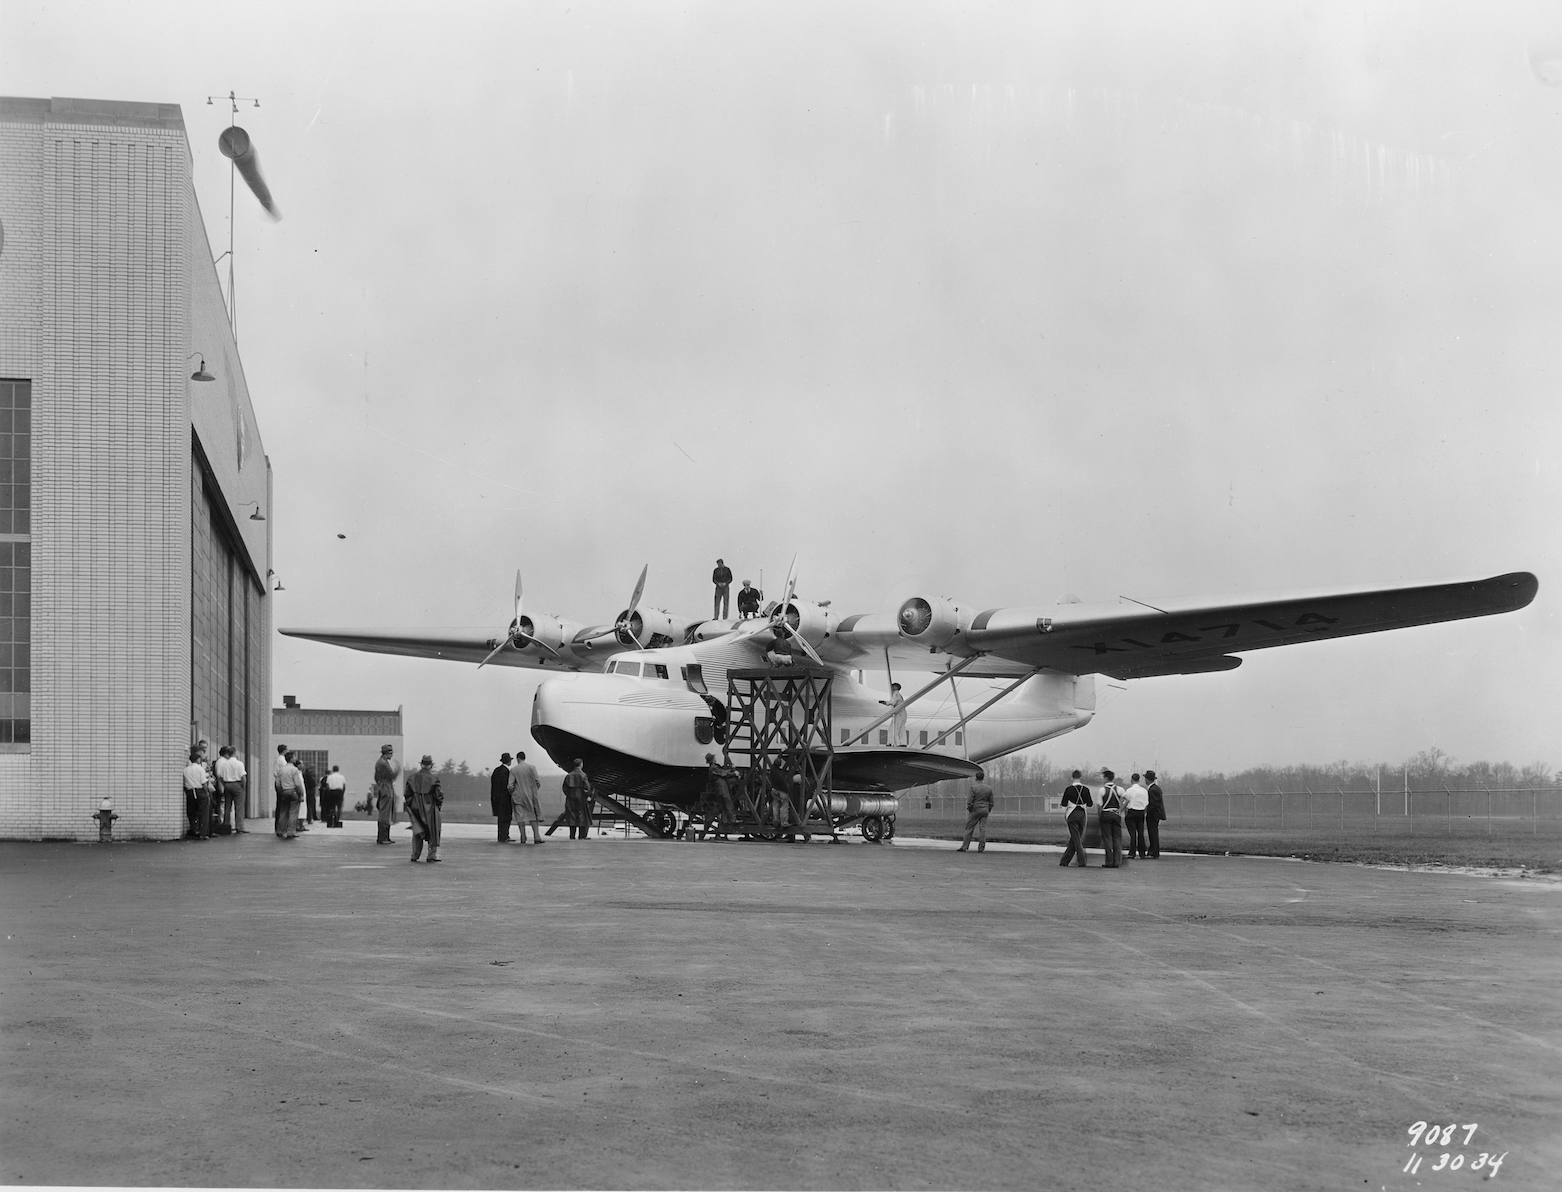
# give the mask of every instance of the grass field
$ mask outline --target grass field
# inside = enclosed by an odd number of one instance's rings
[[[1453,833],[1441,833],[1423,824],[1419,830],[1377,828],[1342,834],[1335,825],[1319,830],[1304,826],[1284,831],[1262,828],[1177,827],[1173,822],[1162,826],[1161,841],[1163,851],[1215,854],[1282,856],[1312,860],[1381,864],[1466,866],[1529,870],[1545,873],[1562,873],[1562,834],[1543,824],[1535,835],[1519,831],[1487,837],[1484,821],[1467,825],[1455,820]],[[1056,817],[1045,820],[1030,816],[994,814],[988,824],[988,839],[1023,843],[1066,844],[1067,832]],[[963,834],[964,819],[902,816],[897,821],[898,834],[956,840]]]

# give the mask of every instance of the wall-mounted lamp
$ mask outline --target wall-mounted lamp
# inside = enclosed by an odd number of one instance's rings
[[[240,507],[251,504],[255,505],[255,511],[249,516],[249,520],[260,521],[266,521],[265,517],[260,511],[258,502],[243,502]]]
[[[274,586],[273,591],[279,592],[285,590],[285,589],[279,578]]]
[[[199,382],[210,382],[215,380],[215,376],[207,371],[204,362],[204,355],[198,351],[189,353],[189,356],[200,356],[200,363],[197,370],[190,375],[190,379]]]

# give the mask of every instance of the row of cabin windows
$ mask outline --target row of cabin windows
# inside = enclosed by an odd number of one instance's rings
[[[841,745],[852,744],[854,739],[860,737],[861,733],[848,729],[841,729]],[[890,744],[889,736],[890,730],[880,728],[878,732],[878,742],[881,746]],[[920,745],[926,747],[929,743],[929,734],[927,730],[920,730]],[[958,746],[963,745],[963,731],[957,730],[954,734],[953,744]]]

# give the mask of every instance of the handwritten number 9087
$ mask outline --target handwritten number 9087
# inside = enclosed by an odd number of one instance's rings
[[[1410,1136],[1409,1147],[1414,1148],[1423,1142],[1431,1147],[1452,1145],[1455,1132],[1461,1129],[1466,1131],[1462,1145],[1468,1146],[1478,1127],[1478,1123],[1471,1123],[1462,1125],[1450,1124],[1446,1126],[1430,1125],[1425,1121],[1419,1121],[1411,1126],[1407,1132]]]

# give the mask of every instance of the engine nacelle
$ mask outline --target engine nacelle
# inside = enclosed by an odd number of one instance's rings
[[[579,626],[548,615],[525,615],[520,618],[518,629],[520,633],[544,643],[556,651],[562,651],[565,643],[569,641],[578,630]]]
[[[688,623],[673,619],[665,610],[638,607],[625,626],[625,621],[628,610],[621,611],[614,622],[624,626],[616,635],[620,643],[627,646],[636,646],[637,641],[640,648],[651,649],[681,643]]]
[[[913,596],[902,604],[897,615],[897,622],[901,636],[909,641],[934,649],[945,649],[970,627],[972,612],[946,597]]]
[[[690,645],[710,640],[731,633],[738,623],[736,619],[719,619],[697,622],[686,631],[683,642]]]
[[[791,631],[802,636],[816,651],[834,630],[835,615],[827,608],[812,602],[794,599],[787,604],[784,614],[785,623]]]

